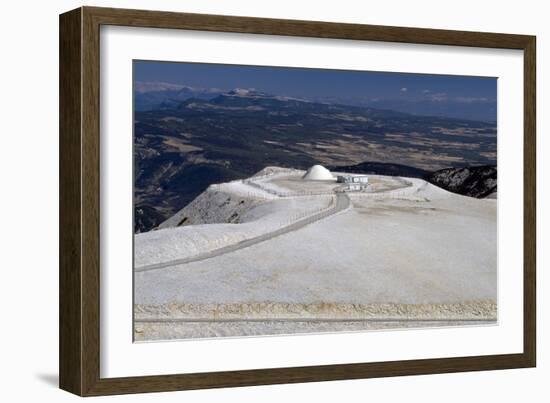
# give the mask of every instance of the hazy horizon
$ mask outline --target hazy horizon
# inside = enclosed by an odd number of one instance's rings
[[[187,86],[200,90],[229,91],[236,88],[252,89],[274,95],[301,98],[314,101],[338,103],[394,110],[421,115],[433,115],[495,122],[497,118],[497,79],[493,77],[481,77],[385,72],[359,71],[280,67],[235,65],[177,62],[134,61],[134,83],[156,83],[163,84],[167,87]]]

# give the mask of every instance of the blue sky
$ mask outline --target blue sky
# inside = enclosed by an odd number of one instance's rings
[[[398,106],[402,108],[411,108],[413,103],[421,103],[449,111],[453,111],[468,118],[468,114],[486,116],[486,120],[496,120],[497,79],[489,77],[479,77],[356,71],[231,65],[145,61],[134,61],[134,80],[146,82],[164,82],[202,88],[219,88],[225,90],[237,88],[251,88],[272,94],[293,96],[319,100],[326,99],[338,100],[347,103],[381,105],[385,107]],[[415,106],[421,110],[420,105]]]

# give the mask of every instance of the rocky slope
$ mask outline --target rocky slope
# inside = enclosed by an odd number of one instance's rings
[[[428,181],[446,190],[463,195],[479,198],[496,198],[497,190],[497,170],[496,166],[477,166],[479,167],[453,168],[442,169],[431,174],[426,177]]]
[[[239,223],[241,215],[259,204],[259,200],[245,195],[234,194],[220,190],[216,186],[212,186],[196,198],[184,208],[162,223],[158,227],[159,229],[201,224],[226,223]]]

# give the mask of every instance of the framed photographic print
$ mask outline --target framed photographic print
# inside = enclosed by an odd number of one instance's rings
[[[82,396],[532,367],[536,363],[535,342],[535,36],[83,7],[60,15],[60,387]]]

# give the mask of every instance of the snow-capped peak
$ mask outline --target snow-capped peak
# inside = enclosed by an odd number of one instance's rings
[[[232,96],[245,97],[253,97],[264,96],[266,95],[258,92],[253,88],[246,88],[248,89],[242,88],[236,88],[228,92],[224,95]]]
[[[250,94],[254,92],[254,90],[253,88],[249,89],[237,88],[232,91],[234,91],[236,95],[245,96],[252,95]]]

